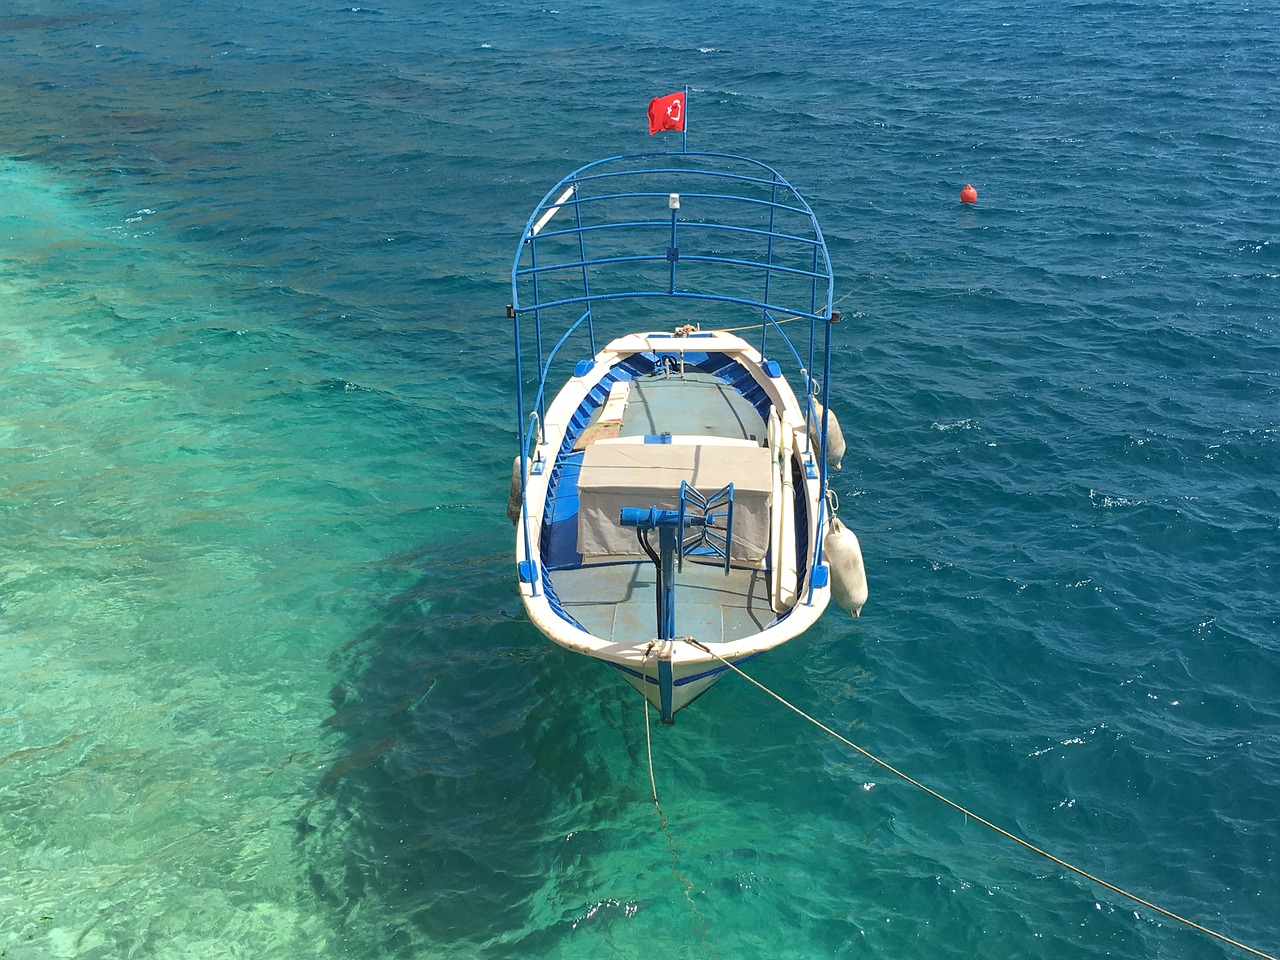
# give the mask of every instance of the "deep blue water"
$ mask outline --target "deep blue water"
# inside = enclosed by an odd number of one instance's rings
[[[1280,30],[1276,3],[721,3],[706,11],[649,0],[511,4],[244,2],[230,4],[12,1],[0,11],[0,901],[0,949],[13,957],[1037,957],[1212,958],[1245,955],[1027,853],[889,775],[731,677],[654,736],[655,772],[670,841],[650,801],[642,703],[608,671],[550,646],[521,617],[504,508],[514,429],[505,286],[518,232],[542,192],[581,161],[651,147],[643,116],[649,97],[690,85],[690,146],[753,155],[780,168],[819,213],[843,293],[833,396],[851,446],[834,485],[867,557],[872,599],[857,622],[833,610],[817,630],[751,666],[757,678],[880,757],[1046,850],[1158,904],[1274,955],[1280,948],[1280,627],[1280,180]]]

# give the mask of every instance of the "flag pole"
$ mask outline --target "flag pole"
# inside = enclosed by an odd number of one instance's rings
[[[682,126],[682,152],[687,153],[688,110],[689,95],[689,88],[687,83],[684,88],[684,122]]]

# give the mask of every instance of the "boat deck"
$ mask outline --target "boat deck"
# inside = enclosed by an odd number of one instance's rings
[[[620,436],[640,436],[667,433],[677,435],[714,436],[756,440],[763,444],[766,438],[765,423],[752,404],[731,385],[710,374],[688,373],[682,378],[678,375],[640,377],[632,381]]]
[[[650,561],[633,564],[617,564],[558,571],[552,576],[563,608],[594,636],[613,642],[641,642],[657,637],[655,588],[656,570]],[[727,577],[722,567],[687,562],[677,576],[676,599],[676,631],[680,637],[691,636],[703,643],[721,643],[759,632],[776,618],[769,601],[765,570],[731,569]]]
[[[634,437],[663,434],[734,438],[766,443],[766,425],[753,404],[729,383],[711,374],[690,371],[683,375],[650,375],[632,379],[619,436]],[[593,635],[614,642],[639,642],[656,637],[656,570],[648,559],[634,563],[610,563],[558,569],[549,574],[563,609]],[[676,632],[709,643],[719,643],[759,632],[776,618],[769,599],[766,570],[733,568],[726,574],[722,566],[687,561],[676,579]],[[557,497],[566,507],[576,493],[576,475],[566,476]],[[577,516],[562,508],[555,519],[577,521]]]

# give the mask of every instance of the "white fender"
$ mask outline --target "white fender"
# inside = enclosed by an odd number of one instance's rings
[[[507,516],[514,525],[518,523],[522,507],[520,458],[517,454],[513,461],[507,508]]]
[[[846,442],[837,417],[834,411],[829,412],[827,462],[834,469],[839,470],[846,450]],[[823,413],[823,405],[815,398],[812,402],[812,419],[809,426],[809,434],[812,442],[816,447],[820,441]]]
[[[767,436],[771,460],[770,528],[770,542],[776,554],[776,544],[780,541],[782,516],[781,510],[782,498],[781,477],[779,467],[779,459],[781,435],[781,423],[775,407],[770,412],[767,423]]]
[[[838,518],[833,516],[830,521],[828,532],[824,541],[824,553],[831,570],[831,583],[832,597],[838,605],[855,617],[860,616],[860,610],[867,600],[869,594],[864,562],[858,539]]]
[[[795,434],[799,424],[784,413],[779,426],[779,446],[776,456],[776,469],[780,501],[776,511],[778,536],[774,539],[773,573],[773,609],[779,613],[791,607],[796,602],[798,574],[796,564],[795,497],[792,462]]]
[[[768,422],[768,439],[771,459],[770,540],[772,560],[770,595],[773,611],[781,613],[795,597],[787,598],[785,584],[787,567],[794,567],[794,559],[788,562],[786,558],[794,555],[793,507],[787,510],[792,500],[789,484],[790,472],[789,464],[790,444],[784,444],[786,431],[776,408],[770,410]],[[794,585],[790,591],[794,595]]]

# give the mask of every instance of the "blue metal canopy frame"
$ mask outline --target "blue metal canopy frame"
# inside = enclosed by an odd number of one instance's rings
[[[620,155],[599,160],[575,170],[550,189],[531,214],[520,237],[511,271],[512,297],[507,312],[514,325],[519,450],[523,500],[526,494],[530,450],[538,437],[552,391],[568,377],[574,362],[598,352],[597,337],[674,328],[690,322],[713,328],[726,318],[732,330],[758,330],[760,355],[767,358],[770,333],[777,335],[784,360],[789,353],[805,390],[805,415],[811,417],[814,397],[822,401],[818,463],[825,511],[827,483],[827,415],[834,285],[829,254],[815,214],[799,192],[772,167],[750,158],[721,153],[680,151]],[[572,340],[579,345],[577,355],[562,361],[560,354]],[[523,529],[526,557],[533,557],[532,533]],[[800,321],[806,333],[790,334],[782,325]],[[538,590],[533,568],[520,574]],[[821,562],[821,543],[812,563]]]

